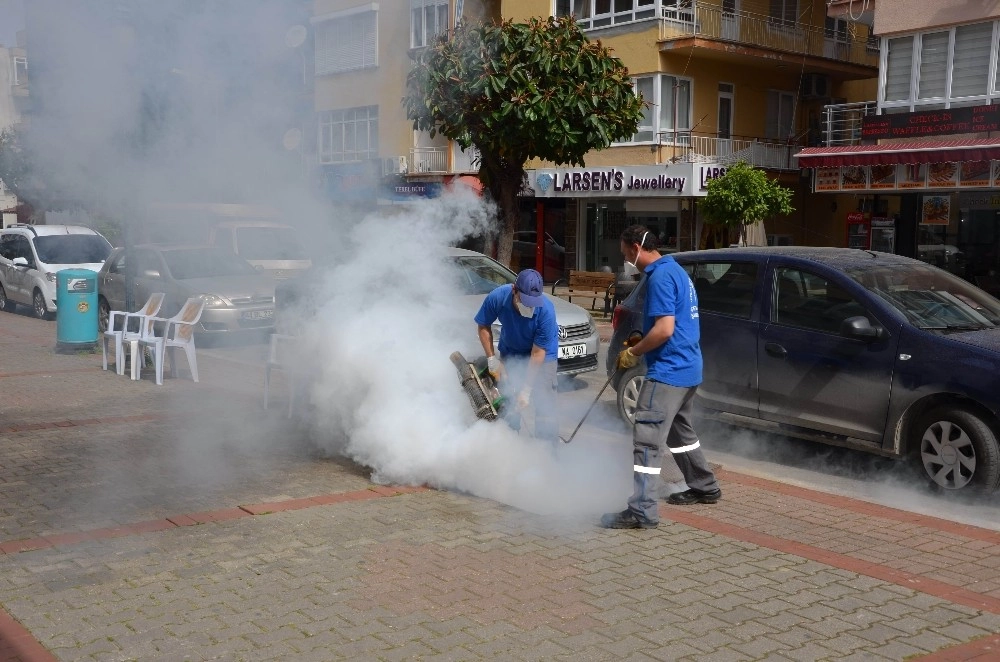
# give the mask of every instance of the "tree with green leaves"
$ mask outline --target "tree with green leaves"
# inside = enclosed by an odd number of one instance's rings
[[[444,135],[466,149],[474,147],[479,153],[479,178],[498,207],[501,220],[497,259],[509,265],[514,231],[518,224],[517,198],[525,178],[524,164],[531,159],[581,166],[588,151],[603,149],[634,134],[643,115],[643,101],[635,94],[627,68],[608,48],[587,38],[571,17],[555,18],[533,18],[524,24],[507,21],[462,22],[450,37],[445,35],[420,54],[407,78],[407,92],[403,102],[414,129]]]
[[[748,227],[769,217],[789,214],[795,211],[791,204],[792,190],[767,177],[763,171],[743,162],[739,162],[727,168],[725,174],[708,182],[706,196],[698,205],[708,223],[738,230],[741,244],[745,244]]]

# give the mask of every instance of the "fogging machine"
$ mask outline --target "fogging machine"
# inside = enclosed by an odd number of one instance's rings
[[[477,417],[484,420],[494,421],[503,416],[507,398],[501,395],[496,380],[488,370],[488,360],[486,356],[481,356],[470,363],[460,352],[456,351],[450,355],[450,359],[458,371],[461,384],[463,389],[469,398],[474,411]]]

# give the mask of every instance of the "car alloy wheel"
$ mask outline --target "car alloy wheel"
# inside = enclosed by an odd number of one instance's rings
[[[982,419],[970,411],[959,408],[942,408],[933,411],[923,418],[917,430],[920,435],[918,452],[920,462],[926,474],[935,486],[948,490],[973,489],[995,490],[1000,484],[1000,448],[995,434]]]
[[[0,311],[12,312],[14,310],[15,304],[7,298],[5,290],[1,285],[0,287]]]
[[[634,425],[634,418],[640,391],[645,380],[645,368],[637,366],[628,370],[623,374],[618,383],[617,400],[618,412],[623,421],[630,425]]]
[[[35,289],[33,296],[33,311],[36,317],[43,320],[47,318],[48,312],[45,303],[44,297],[40,290]]]

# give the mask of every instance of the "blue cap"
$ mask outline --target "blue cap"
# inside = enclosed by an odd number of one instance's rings
[[[514,285],[519,294],[520,300],[522,304],[533,308],[542,306],[544,302],[543,290],[544,286],[542,276],[535,269],[526,269],[521,271],[518,275]]]

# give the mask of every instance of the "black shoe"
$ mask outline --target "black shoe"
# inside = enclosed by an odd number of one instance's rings
[[[658,527],[658,522],[651,522],[645,519],[641,519],[630,510],[623,510],[625,511],[614,513],[609,513],[602,516],[600,522],[601,528],[618,529],[650,529]]]
[[[705,492],[699,490],[689,489],[686,491],[672,494],[666,499],[667,503],[675,505],[689,505],[697,503],[712,504],[718,502],[722,495],[721,489],[717,489]]]

